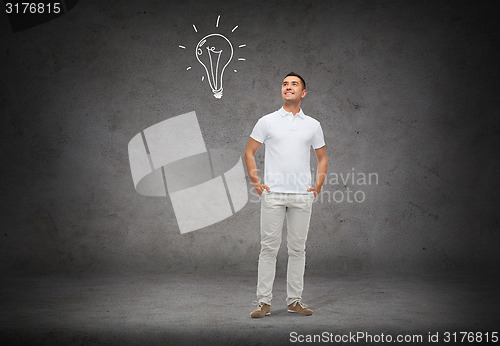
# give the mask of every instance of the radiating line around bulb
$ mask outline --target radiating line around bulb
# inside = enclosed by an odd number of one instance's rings
[[[197,32],[198,32],[196,26],[193,24],[194,31]]]
[[[219,25],[220,14],[217,18],[216,27],[220,26]]]
[[[179,45],[179,48],[186,49],[186,47],[185,46]]]
[[[236,26],[232,29],[232,33],[233,32],[238,28],[238,25]]]
[[[243,45],[239,45],[239,49],[240,48],[246,47],[246,44],[241,44]]]

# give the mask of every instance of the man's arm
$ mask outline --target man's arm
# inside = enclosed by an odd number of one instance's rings
[[[322,186],[326,178],[328,166],[328,161],[326,149],[326,145],[322,147],[314,150],[318,161],[318,163],[315,186],[308,189],[307,191],[313,191],[315,197],[318,196],[322,188]]]
[[[258,177],[258,173],[255,160],[255,155],[261,145],[261,143],[257,141],[250,137],[244,153],[244,160],[247,172],[255,190],[256,190],[259,195],[261,195],[265,188],[269,193],[270,189],[266,184],[261,184]]]

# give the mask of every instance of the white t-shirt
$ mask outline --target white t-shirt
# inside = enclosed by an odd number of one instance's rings
[[[271,192],[290,193],[308,193],[307,189],[311,187],[310,155],[311,146],[315,149],[325,146],[324,136],[320,123],[316,120],[304,114],[301,109],[295,116],[282,108],[277,111],[260,118],[254,128],[250,136],[255,140],[265,144],[264,184],[270,187]]]

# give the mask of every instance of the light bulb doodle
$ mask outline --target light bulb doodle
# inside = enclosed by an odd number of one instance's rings
[[[227,37],[220,33],[213,33],[203,37],[198,43],[195,48],[195,55],[198,62],[203,66],[205,75],[202,75],[201,80],[204,81],[206,75],[208,83],[211,89],[213,94],[216,99],[221,99],[223,95],[223,76],[227,66],[229,65],[233,58],[234,51],[232,42]],[[217,17],[216,28],[219,28],[220,15]],[[246,44],[240,44],[237,48],[242,48],[246,47]],[[193,23],[193,28],[196,33],[199,33],[197,28]],[[238,28],[238,24],[231,31],[232,34]],[[185,45],[179,45],[179,48],[186,49]],[[237,61],[245,61],[245,59],[240,57]],[[188,66],[186,70],[191,70],[192,66]],[[236,73],[238,72],[237,68],[232,70]]]
[[[231,61],[233,56],[233,47],[230,41],[224,36],[220,34],[211,34],[202,38],[196,47],[196,57],[199,62],[204,68],[207,75],[207,78],[215,98],[220,99],[223,95],[223,88],[222,83],[224,71]]]

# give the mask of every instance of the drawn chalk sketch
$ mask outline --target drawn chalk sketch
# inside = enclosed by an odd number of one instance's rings
[[[165,120],[147,128],[133,137],[128,144],[129,160],[134,186],[138,193],[147,196],[170,197],[173,208],[181,234],[197,230],[221,221],[231,216],[243,208],[248,200],[248,192],[245,173],[241,158],[236,151],[228,150],[207,150],[195,112],[194,111]],[[233,166],[226,170],[227,162],[236,162]]]
[[[223,76],[227,66],[229,65],[233,58],[234,51],[232,42],[224,35],[220,33],[212,33],[201,38],[195,48],[195,54],[197,61],[201,64],[204,69],[205,73],[202,77],[202,82],[206,75],[208,83],[212,91],[213,95],[216,99],[221,99],[223,95]],[[219,28],[220,16],[219,14],[216,23],[216,28]],[[242,48],[246,47],[246,44],[240,44],[237,48]],[[245,58],[239,56],[238,61],[245,61]],[[193,28],[196,33],[199,31],[193,23]],[[179,48],[186,49],[185,45],[179,45]],[[234,32],[239,26],[235,26],[231,32]],[[192,66],[188,66],[185,70],[191,70]],[[237,70],[232,69],[236,74]]]
[[[208,81],[214,95],[214,97],[220,99],[223,95],[222,79],[225,70],[233,56],[233,48],[231,42],[224,36],[220,34],[210,34],[201,39],[196,48],[196,58],[204,68],[206,72]]]

